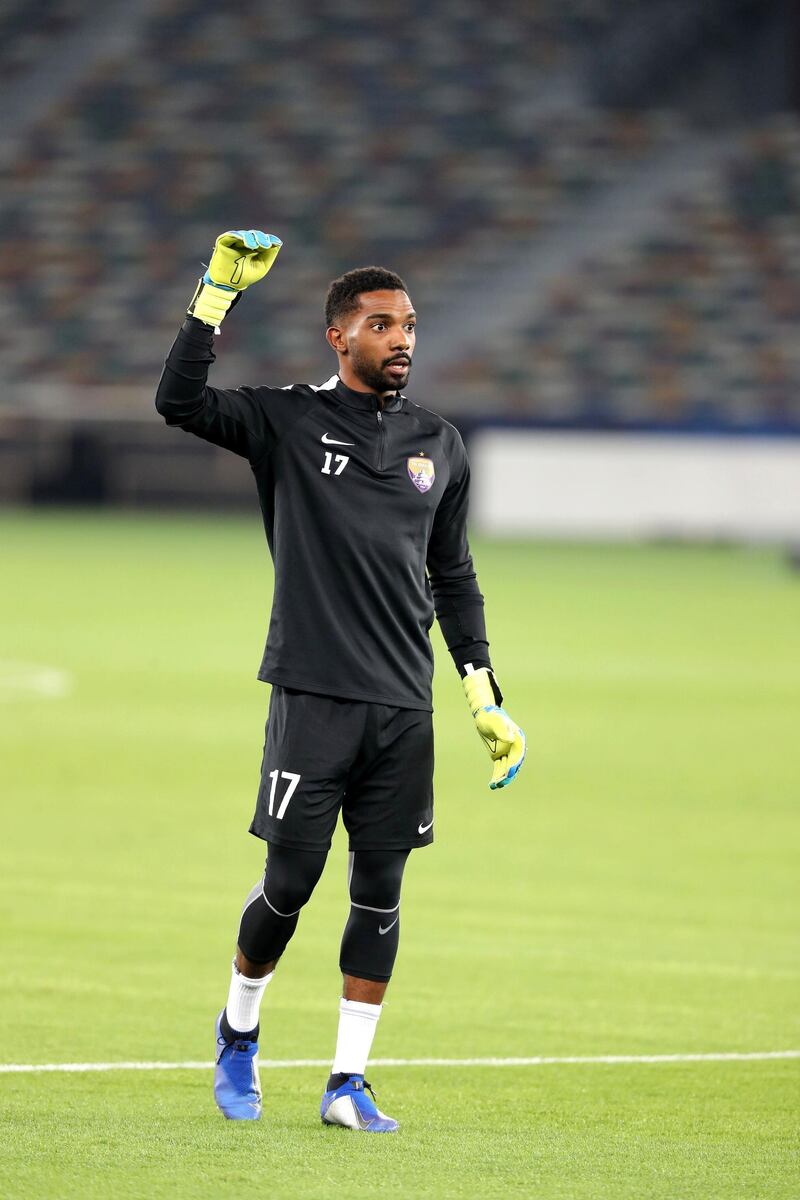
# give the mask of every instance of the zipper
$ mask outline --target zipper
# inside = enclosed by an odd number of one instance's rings
[[[376,414],[379,433],[379,443],[378,460],[377,465],[379,470],[383,470],[383,457],[385,437],[385,429],[382,410],[378,409]]]

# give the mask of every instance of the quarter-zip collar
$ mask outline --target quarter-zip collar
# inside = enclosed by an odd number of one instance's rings
[[[392,413],[400,411],[404,404],[405,396],[400,393],[387,397],[381,407],[377,394],[373,393],[356,391],[345,385],[338,375],[334,376],[336,383],[333,392],[336,397],[347,406],[368,412],[376,412]]]

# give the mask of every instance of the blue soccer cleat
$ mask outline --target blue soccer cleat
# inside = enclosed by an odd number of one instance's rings
[[[262,1099],[258,1067],[258,1041],[238,1040],[229,1042],[224,1038],[220,1026],[224,1010],[218,1016],[215,1027],[216,1047],[214,1093],[216,1103],[226,1118],[234,1120],[259,1120],[262,1110]]]
[[[379,1133],[397,1131],[399,1127],[398,1122],[380,1111],[376,1106],[374,1094],[370,1086],[361,1075],[351,1075],[346,1081],[336,1088],[325,1092],[322,1098],[320,1110],[323,1123],[330,1125],[337,1125],[356,1130]]]

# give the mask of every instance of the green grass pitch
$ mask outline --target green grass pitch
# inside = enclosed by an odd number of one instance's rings
[[[412,856],[406,876],[399,961],[373,1052],[379,1057],[585,1056],[777,1051],[800,1047],[797,860],[800,772],[800,583],[774,551],[721,548],[552,546],[476,543],[496,666],[512,713],[529,735],[529,761],[513,789],[490,793],[488,759],[473,731],[455,673],[436,634],[437,813],[435,846]],[[270,602],[270,567],[257,519],[5,513],[0,518],[4,586],[0,599],[0,1003],[3,1061],[11,1063],[211,1060],[212,1020],[225,998],[234,930],[243,898],[262,868],[262,846],[246,832],[255,795],[268,690],[255,681]],[[380,1103],[403,1123],[398,1137],[370,1138],[320,1126],[317,1107],[324,1069],[264,1070],[265,1116],[258,1125],[227,1124],[212,1106],[210,1071],[0,1074],[0,1196],[11,1198],[339,1197],[703,1198],[798,1197],[798,1060],[656,1064],[375,1068],[371,1075]],[[329,1058],[337,1020],[338,942],[345,914],[345,842],[337,839],[326,872],[264,1003],[263,1058]],[[64,671],[67,694],[42,695],[30,668]]]

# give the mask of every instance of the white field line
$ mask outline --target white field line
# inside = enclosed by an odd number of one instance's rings
[[[371,1067],[509,1067],[563,1065],[615,1065],[689,1063],[694,1062],[739,1062],[800,1059],[800,1049],[778,1051],[698,1053],[647,1055],[568,1056],[564,1057],[535,1056],[531,1057],[433,1058],[388,1058],[371,1060]],[[61,1072],[72,1073],[115,1071],[143,1071],[210,1070],[214,1063],[195,1061],[173,1062],[120,1062],[28,1064],[0,1064],[0,1074]],[[330,1058],[322,1059],[259,1060],[260,1069],[329,1068]]]

